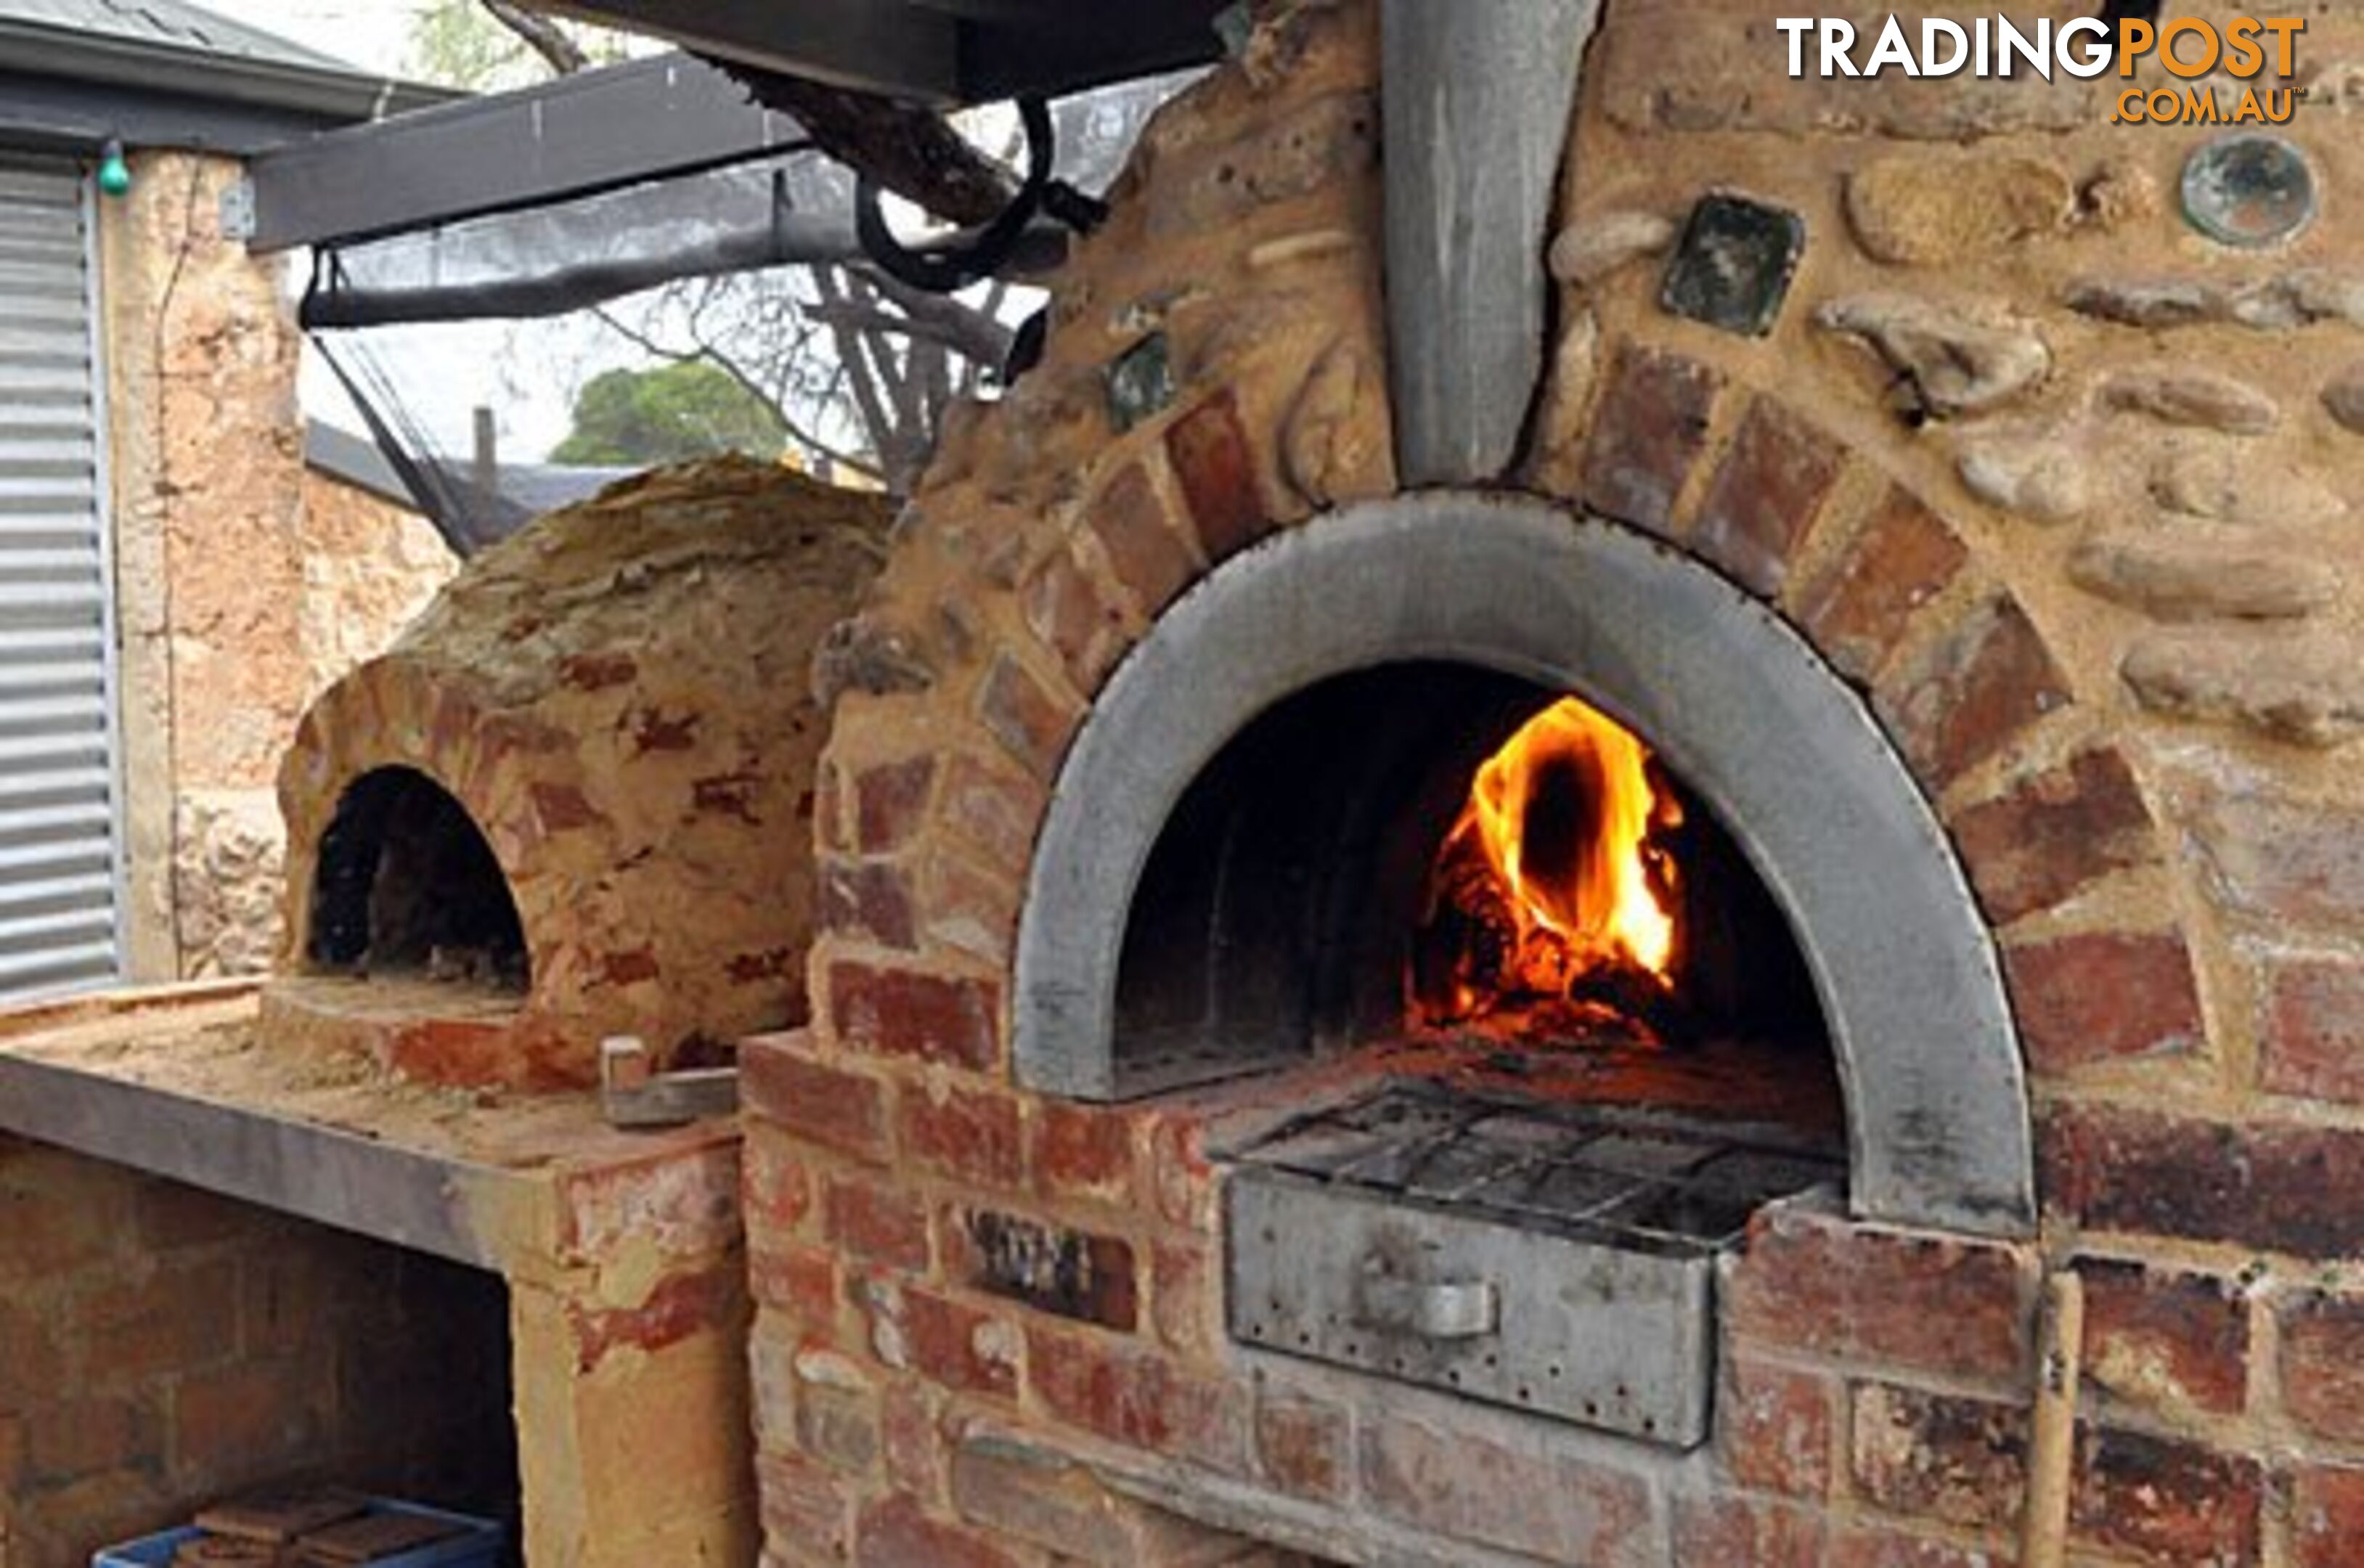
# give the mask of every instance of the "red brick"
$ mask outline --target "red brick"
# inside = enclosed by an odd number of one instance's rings
[[[1845,676],[1868,683],[1904,638],[1922,607],[1946,592],[1968,562],[1968,550],[1956,533],[1914,494],[1892,485],[1877,509],[1832,565],[1803,595],[1799,611],[1800,622],[1826,658]]]
[[[829,1466],[853,1476],[866,1475],[875,1466],[882,1448],[877,1396],[875,1391],[807,1380],[800,1382],[795,1402],[794,1421],[797,1442],[804,1451]]]
[[[800,1051],[809,1048],[801,1035],[776,1039],[755,1038],[742,1042],[740,1054],[742,1096],[749,1110],[798,1138],[854,1157],[875,1161],[886,1158],[887,1122],[884,1087],[872,1078],[808,1060]]]
[[[1053,1450],[1009,1440],[987,1439],[964,1441],[953,1458],[951,1487],[961,1516],[1003,1540],[1024,1542],[1049,1551],[1054,1562],[1077,1568],[1180,1568],[1235,1562],[1244,1543],[1110,1490],[1081,1465]]]
[[[1563,1562],[1613,1562],[1647,1527],[1651,1509],[1649,1489],[1639,1477],[1537,1446],[1509,1447],[1471,1431],[1440,1429],[1399,1413],[1366,1423],[1360,1433],[1360,1468],[1365,1503],[1387,1517],[1450,1537]]]
[[[938,765],[930,755],[867,767],[853,777],[856,824],[855,845],[864,854],[888,853],[909,843],[926,816]]]
[[[2262,1478],[2256,1461],[2213,1451],[2181,1440],[2115,1429],[2080,1429],[2071,1508],[2072,1536],[2080,1542],[2169,1568],[2199,1563],[2251,1564],[2258,1560]]]
[[[1967,1527],[2002,1529],[2017,1524],[2024,1507],[2027,1420],[2026,1410],[1985,1401],[1871,1383],[1856,1388],[1851,1432],[1851,1469],[1857,1491],[1882,1507],[1918,1518]]]
[[[928,858],[926,895],[926,936],[932,941],[987,960],[998,967],[1010,962],[1022,895],[1015,881],[999,873],[981,870],[961,855],[942,850]]]
[[[272,1229],[277,1218],[263,1210],[180,1183],[158,1180],[140,1183],[134,1202],[142,1246],[159,1250],[210,1245]]]
[[[1014,876],[1022,876],[1030,865],[1033,841],[1045,800],[1041,784],[964,755],[953,758],[937,804],[938,821],[953,835],[984,852],[991,864]]]
[[[1823,1568],[1826,1529],[1820,1517],[1792,1506],[1767,1500],[1728,1495],[1677,1497],[1673,1511],[1674,1562],[1689,1564],[1746,1564],[1750,1568]]]
[[[61,1327],[45,1308],[10,1299],[14,1286],[0,1293],[0,1396],[14,1406],[24,1391],[64,1386],[65,1356],[56,1331]],[[0,1247],[0,1257],[6,1257],[6,1247]]]
[[[662,1279],[638,1307],[604,1309],[570,1302],[567,1315],[576,1348],[576,1372],[594,1373],[616,1351],[629,1349],[650,1354],[707,1330],[737,1331],[744,1319],[748,1285],[744,1268],[734,1261],[730,1266],[685,1272]]]
[[[1193,1232],[1211,1232],[1216,1227],[1214,1169],[1205,1151],[1203,1125],[1186,1115],[1148,1117],[1149,1178],[1154,1191],[1157,1212],[1167,1223]]]
[[[2300,1426],[2319,1435],[2345,1442],[2364,1442],[2364,1297],[2304,1292],[2282,1303],[2279,1314],[2280,1339],[2279,1373],[2284,1407]]]
[[[151,1399],[73,1396],[59,1390],[28,1390],[21,1396],[30,1400],[25,1452],[26,1468],[36,1482],[65,1485],[105,1472],[134,1465],[160,1466],[164,1435],[159,1413]],[[202,1462],[203,1455],[188,1456]]]
[[[973,1531],[928,1518],[916,1502],[903,1496],[891,1496],[864,1508],[857,1524],[854,1562],[862,1568],[1017,1568],[1017,1560]]]
[[[1828,1492],[1836,1386],[1826,1375],[1785,1369],[1748,1358],[1732,1357],[1726,1360],[1722,1395],[1716,1412],[1716,1440],[1725,1466],[1735,1482],[1745,1487],[1801,1496],[1821,1496]]]
[[[998,1059],[998,990],[990,981],[842,961],[828,971],[831,1018],[838,1042],[853,1049],[984,1071]]]
[[[1189,1359],[1207,1360],[1221,1342],[1219,1267],[1211,1252],[1204,1247],[1158,1241],[1152,1247],[1153,1318],[1160,1342]]]
[[[2249,1340],[2247,1294],[2233,1281],[2135,1262],[2086,1258],[2076,1264],[2084,1283],[2086,1307],[2083,1344],[2084,1376],[2088,1385],[2129,1404],[2159,1410],[2196,1409],[2222,1415],[2237,1415],[2245,1406]]]
[[[981,721],[1010,758],[1046,782],[1054,776],[1078,716],[1073,706],[1045,688],[1029,671],[1005,655],[996,660],[977,696],[977,713]]]
[[[2082,1229],[2172,1236],[2326,1259],[2346,1258],[2364,1249],[2364,1211],[2352,1199],[2364,1186],[2364,1131],[2264,1122],[2234,1126],[2112,1106],[2059,1105],[2044,1116],[2041,1130],[2042,1182],[2048,1206]]]
[[[1346,1408],[1319,1396],[1266,1388],[1260,1393],[1256,1407],[1254,1436],[1260,1474],[1266,1482],[1289,1495],[1319,1502],[1344,1501],[1352,1473],[1351,1426]]]
[[[913,1085],[901,1096],[899,1139],[905,1157],[927,1171],[959,1180],[1002,1188],[1014,1186],[1022,1173],[1022,1149],[1018,1101],[999,1090],[974,1091],[952,1087],[935,1094]]]
[[[1206,559],[1218,562],[1265,536],[1271,526],[1258,486],[1254,460],[1231,393],[1226,390],[1198,406],[1168,427],[1165,441],[1169,461],[1183,493]]]
[[[1714,480],[1690,538],[1701,553],[1752,592],[1768,598],[1779,593],[1796,550],[1834,485],[1845,460],[1843,447],[1778,398],[1761,395],[1755,398]]]
[[[879,946],[909,951],[916,946],[916,930],[911,891],[905,873],[898,866],[878,863],[853,864],[825,859],[819,867],[818,913],[820,930]]]
[[[223,1333],[222,1311],[238,1298],[239,1280],[234,1265],[226,1260],[195,1253],[184,1261],[167,1261],[138,1286],[91,1296],[80,1309],[84,1363],[93,1383],[136,1389],[167,1373],[192,1372],[234,1359],[240,1353],[236,1335]]]
[[[1046,1313],[1130,1332],[1137,1326],[1141,1288],[1134,1250],[1130,1241],[1013,1214],[981,1208],[955,1210],[948,1226],[953,1250],[947,1272],[973,1287]]]
[[[2364,1105],[2364,965],[2348,959],[2290,960],[2272,964],[2266,975],[2260,1073],[2261,1084],[2270,1092]]]
[[[782,1240],[803,1229],[814,1207],[813,1181],[808,1168],[779,1131],[759,1121],[747,1127],[742,1157],[743,1205],[751,1229],[770,1240]]]
[[[902,1192],[883,1189],[877,1179],[831,1177],[824,1187],[825,1232],[830,1240],[857,1257],[914,1272],[926,1271],[931,1258],[927,1206]]]
[[[757,1302],[786,1313],[806,1326],[825,1327],[835,1319],[842,1296],[836,1254],[824,1249],[779,1245],[759,1235],[751,1239],[748,1253],[751,1287]]]
[[[1621,345],[1611,365],[1586,454],[1584,498],[1589,507],[1611,517],[1664,535],[1671,531],[1675,504],[1703,448],[1723,377],[1702,363],[1628,342]]]
[[[831,1562],[849,1561],[852,1540],[852,1507],[846,1482],[825,1468],[800,1455],[765,1452],[757,1459],[764,1527],[775,1551],[792,1545],[804,1555]]]
[[[713,1142],[695,1150],[650,1150],[637,1159],[606,1159],[597,1165],[574,1169],[557,1179],[561,1205],[561,1242],[571,1263],[606,1255],[630,1241],[651,1241],[669,1257],[710,1253],[736,1245],[744,1229],[739,1215],[744,1184],[739,1142]],[[770,1135],[776,1148],[785,1142],[776,1132]]]
[[[1912,671],[1885,677],[1875,695],[1876,707],[1924,778],[1940,786],[2004,750],[2024,728],[2069,702],[2066,681],[2045,641],[2016,600],[2002,596],[1980,606],[1924,656]]]
[[[1830,1568],[2009,1568],[2010,1555],[1967,1547],[1880,1525],[1844,1525],[1831,1544]]]
[[[327,1433],[330,1386],[311,1365],[293,1360],[251,1359],[180,1378],[173,1395],[172,1449],[176,1466],[192,1466],[206,1473],[224,1475],[289,1467],[313,1458]]]
[[[2312,1465],[2301,1467],[2291,1481],[2292,1568],[2357,1568],[2364,1554],[2364,1469]]]
[[[883,1396],[881,1428],[889,1485],[899,1491],[925,1501],[941,1496],[945,1485],[943,1446],[930,1389],[905,1379],[890,1385]]]
[[[2154,820],[2124,755],[2114,748],[2082,751],[2068,762],[2021,781],[2003,795],[1964,810],[1952,821],[1953,833],[1989,917],[1999,926],[2057,906],[2108,874],[2162,862]]]
[[[1192,1459],[1234,1474],[1243,1467],[1245,1446],[1242,1404],[1224,1385],[1183,1374],[1163,1356],[1114,1349],[1085,1335],[1037,1328],[1028,1330],[1029,1381],[1044,1408],[1058,1419],[1149,1452]]]
[[[1122,1203],[1131,1201],[1133,1167],[1132,1120],[1121,1111],[1047,1102],[1041,1104],[1032,1128],[1031,1151],[1035,1188],[1045,1195],[1067,1198],[1096,1198]]]
[[[1083,693],[1094,692],[1127,646],[1122,614],[1104,598],[1097,584],[1078,562],[1072,550],[1063,545],[1037,566],[1021,589],[1020,601],[1023,618],[1037,640],[1060,658],[1071,682]]]
[[[959,1391],[1009,1396],[1016,1393],[1019,1378],[1017,1357],[1021,1336],[1006,1319],[922,1289],[908,1288],[899,1293],[900,1327],[911,1365],[942,1386]]]
[[[2039,1073],[2058,1074],[2098,1062],[2136,1058],[2156,1059],[2190,1056],[2202,1048],[2204,1027],[2191,956],[2180,931],[2145,934],[2083,934],[2004,949],[2005,968],[2029,1063]]]
[[[2024,1254],[2003,1245],[1860,1225],[1842,1218],[1784,1204],[1762,1210],[1751,1223],[1745,1255],[1730,1267],[1726,1294],[1730,1324],[1735,1335],[1781,1349],[1896,1362],[1928,1371],[2018,1381],[2030,1362],[2035,1270]]]
[[[2214,873],[2203,885],[2220,906],[2239,914],[2259,917],[2276,924],[2349,929],[2364,921],[2364,811],[2354,807],[2258,797],[2235,797],[2217,802],[2201,816],[2198,839]]]
[[[1089,506],[1087,522],[1101,547],[1118,581],[1129,591],[1142,613],[1154,616],[1197,575],[1198,566],[1143,464],[1130,462]]]

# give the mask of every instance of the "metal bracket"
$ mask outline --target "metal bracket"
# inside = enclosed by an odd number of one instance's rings
[[[242,174],[222,190],[218,203],[219,229],[225,239],[242,243],[252,239],[257,232],[255,188],[251,178]]]
[[[674,1127],[710,1117],[734,1115],[739,1108],[739,1076],[736,1067],[656,1073],[646,1044],[635,1036],[616,1036],[601,1042],[601,1096],[605,1117],[614,1126],[626,1129]]]

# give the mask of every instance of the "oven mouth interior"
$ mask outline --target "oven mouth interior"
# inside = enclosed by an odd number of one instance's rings
[[[1462,1080],[1524,1097],[1677,1106],[1688,1114],[1780,1122],[1828,1133],[1845,1125],[1836,1071],[1812,975],[1790,925],[1734,830],[1662,761],[1607,715],[1583,710],[1633,744],[1629,779],[1651,793],[1622,851],[1649,863],[1629,878],[1628,895],[1644,884],[1665,936],[1578,962],[1549,931],[1523,967],[1502,957],[1500,905],[1513,887],[1455,905],[1440,888],[1490,873],[1469,851],[1473,795],[1507,755],[1580,695],[1470,665],[1422,662],[1382,666],[1335,678],[1292,695],[1245,727],[1185,791],[1154,846],[1132,899],[1116,977],[1114,1052],[1121,1079],[1154,1090],[1269,1071],[1362,1051],[1389,1071]],[[1605,771],[1582,751],[1544,759],[1528,796],[1506,815],[1526,831],[1529,867],[1586,860],[1567,843],[1598,827]],[[1544,918],[1573,932],[1585,926],[1579,895],[1565,893]]]
[[[312,972],[431,984],[495,995],[523,996],[530,983],[530,958],[519,911],[506,878],[486,840],[461,804],[424,773],[389,766],[365,774],[348,787],[321,839],[312,892],[306,958]]]

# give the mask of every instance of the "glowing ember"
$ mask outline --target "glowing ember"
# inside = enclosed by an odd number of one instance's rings
[[[1467,803],[1440,851],[1431,901],[1428,940],[1442,940],[1452,949],[1451,1000],[1431,994],[1432,1011],[1464,1019],[1520,1001],[1565,1000],[1591,1003],[1636,1020],[1653,996],[1668,993],[1681,944],[1676,867],[1659,839],[1682,820],[1679,802],[1652,778],[1652,755],[1635,735],[1572,697],[1539,714],[1478,771]]]

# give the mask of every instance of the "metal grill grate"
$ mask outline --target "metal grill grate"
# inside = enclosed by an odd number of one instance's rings
[[[1408,1196],[1471,1212],[1500,1222],[1681,1255],[1707,1254],[1734,1242],[1756,1207],[1845,1175],[1844,1162],[1787,1129],[1754,1125],[1727,1126],[1626,1107],[1544,1106],[1462,1095],[1429,1084],[1395,1084],[1369,1096],[1295,1120],[1243,1152],[1244,1161],[1381,1195]]]
[[[1707,1122],[1647,1109],[1516,1103],[1407,1083],[1294,1120],[1243,1150],[1226,1190],[1229,1329],[1239,1341],[1682,1447],[1704,1440],[1712,1380],[1714,1257],[1738,1241],[1751,1213],[1769,1201],[1843,1180],[1845,1162],[1810,1139],[1778,1128]]]

